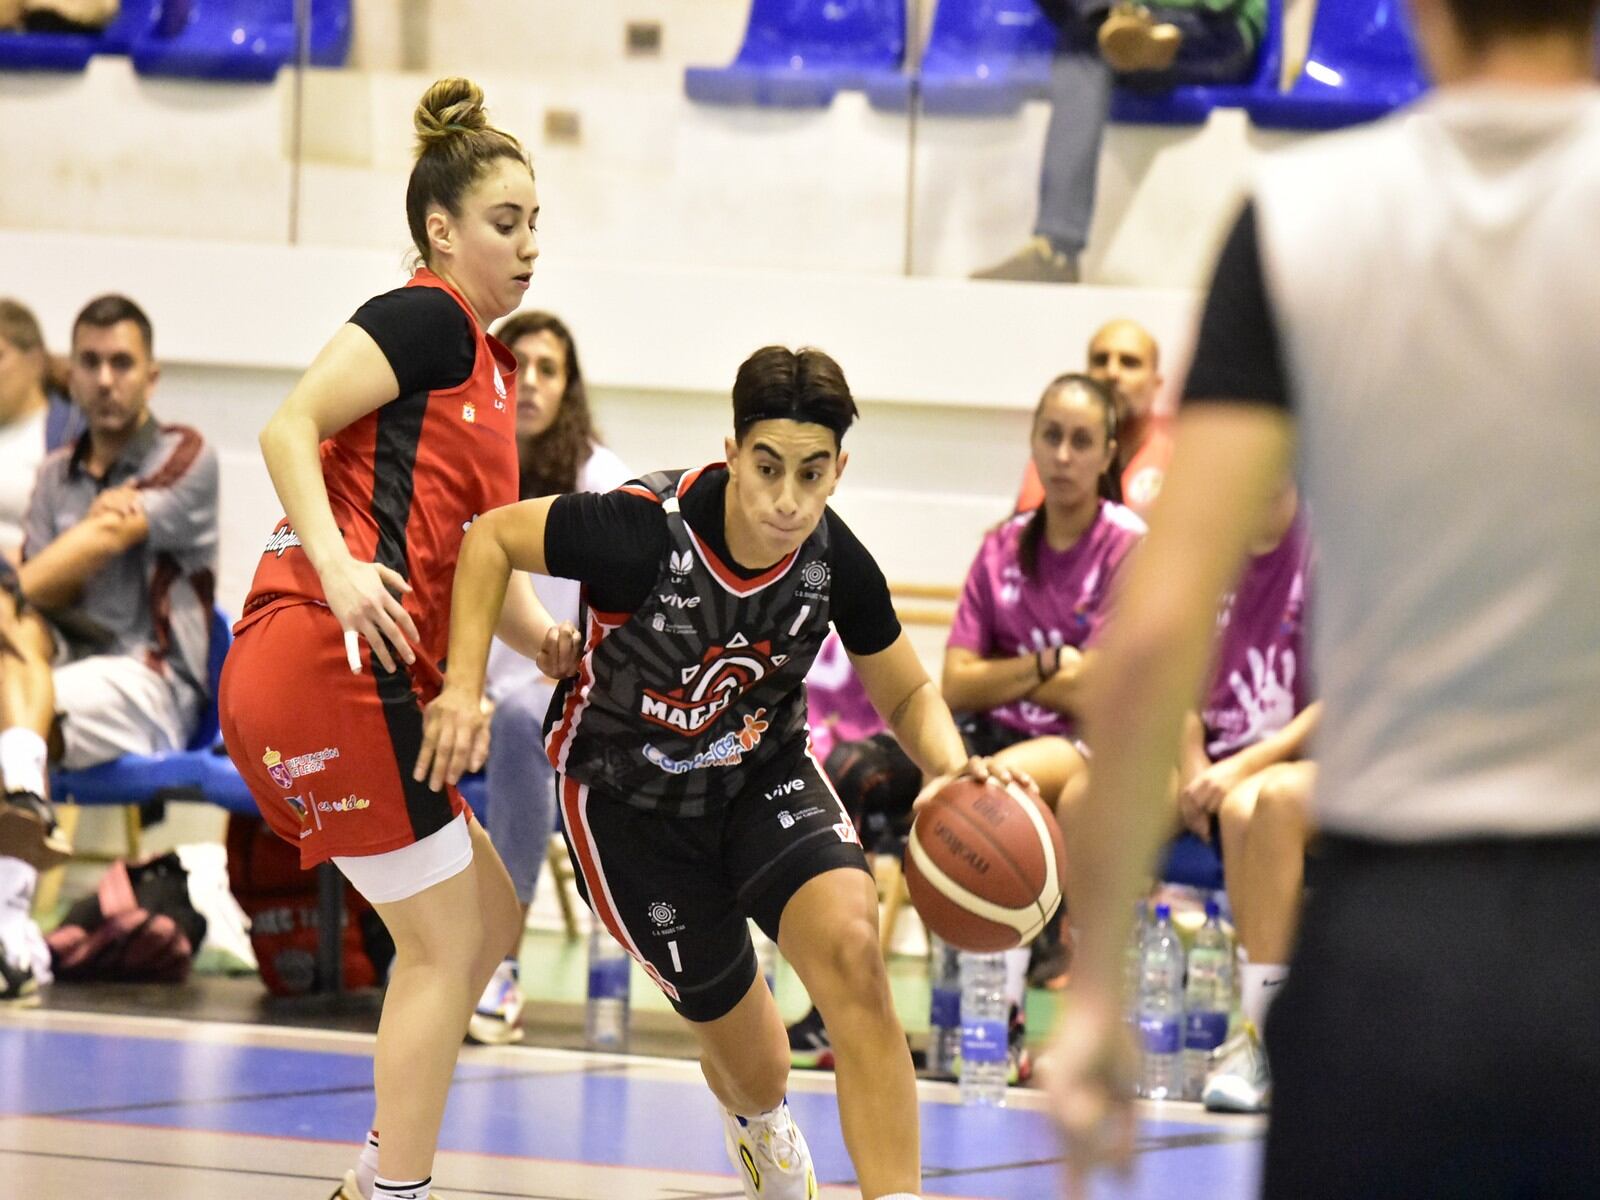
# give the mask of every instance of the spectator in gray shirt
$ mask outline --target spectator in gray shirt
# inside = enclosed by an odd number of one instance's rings
[[[24,521],[23,562],[0,587],[0,770],[6,794],[0,809],[0,855],[12,855],[43,868],[71,852],[56,829],[48,800],[47,762],[78,770],[131,753],[155,753],[184,747],[206,703],[208,644],[216,565],[218,477],[215,455],[193,428],[159,423],[148,403],[159,375],[149,320],[135,302],[113,294],[93,300],[77,317],[72,334],[70,392],[87,419],[87,432],[49,457],[41,468]]]

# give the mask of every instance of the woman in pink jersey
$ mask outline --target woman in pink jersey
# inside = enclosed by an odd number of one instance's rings
[[[1014,517],[987,534],[965,582],[947,645],[942,680],[943,695],[953,711],[966,714],[961,726],[970,749],[979,754],[1004,754],[1009,765],[1031,774],[1052,806],[1086,765],[1074,741],[1081,682],[1105,617],[1121,565],[1145,532],[1143,520],[1119,502],[1115,401],[1106,386],[1085,375],[1069,374],[1050,382],[1036,407],[1029,446],[1045,492],[1044,502],[1031,513]]]
[[[517,140],[487,125],[481,89],[466,79],[444,79],[430,87],[414,114],[420,149],[407,190],[407,217],[422,264],[407,286],[369,300],[330,340],[261,433],[262,452],[286,514],[264,551],[220,682],[219,713],[227,747],[269,824],[300,851],[303,867],[329,860],[373,904],[397,944],[375,1050],[376,1117],[357,1167],[334,1193],[337,1200],[426,1197],[447,1091],[472,1008],[518,926],[519,908],[507,871],[455,788],[431,788],[413,774],[422,728],[422,704],[440,688],[456,559],[465,531],[480,514],[517,499],[513,357],[485,329],[521,302],[536,256],[537,199],[530,162]],[[552,673],[563,671],[558,631],[523,580],[500,635]]]

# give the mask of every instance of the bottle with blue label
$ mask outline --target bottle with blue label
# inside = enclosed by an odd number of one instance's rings
[[[1195,936],[1188,958],[1185,994],[1185,1034],[1184,1038],[1185,1098],[1197,1101],[1201,1096],[1212,1052],[1226,1040],[1232,1003],[1234,953],[1231,940],[1220,922],[1219,908],[1215,900],[1207,902],[1205,923]]]
[[[927,1068],[931,1074],[952,1077],[957,1073],[961,1048],[961,996],[960,951],[930,933],[932,967],[930,976],[931,990]]]
[[[1179,1099],[1183,1093],[1184,949],[1172,922],[1169,904],[1157,904],[1153,921],[1147,926],[1142,945],[1139,996],[1139,1028],[1142,1057],[1138,1094],[1150,1099]]]
[[[1008,1075],[1008,1011],[1004,993],[1005,967],[1003,954],[962,952],[959,956],[961,1052],[960,1077],[960,1097],[963,1104],[1001,1106],[1006,1103]]]
[[[585,1040],[590,1050],[624,1052],[628,1047],[631,958],[597,919],[591,927],[588,962],[588,986],[585,1019]]]

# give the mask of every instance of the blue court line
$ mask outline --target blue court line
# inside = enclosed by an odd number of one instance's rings
[[[318,1140],[354,1145],[362,1139],[372,1115],[371,1062],[366,1055],[0,1026],[0,1115],[56,1116],[125,1125]],[[459,1064],[440,1139],[444,1151],[727,1175],[718,1107],[703,1083],[656,1080],[589,1070],[517,1072],[499,1065]],[[1038,1200],[1059,1195],[1061,1147],[1052,1124],[1042,1112],[923,1103],[921,1110],[926,1195],[1005,1200]],[[1146,1144],[1172,1138],[1174,1147],[1142,1156],[1138,1177],[1127,1186],[1108,1182],[1094,1195],[1130,1200],[1198,1196],[1246,1196],[1258,1169],[1259,1147],[1210,1125],[1145,1121],[1140,1130]],[[836,1098],[828,1093],[795,1092],[790,1100],[824,1182],[847,1182],[854,1176],[838,1126]]]

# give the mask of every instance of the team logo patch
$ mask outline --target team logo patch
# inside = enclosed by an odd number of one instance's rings
[[[804,586],[814,589],[819,589],[826,586],[830,582],[831,576],[831,569],[826,561],[816,560],[804,565],[801,574],[801,581]]]
[[[795,819],[791,813],[786,810],[778,813],[778,820],[781,827],[785,829],[792,828],[795,823]]]
[[[280,752],[268,747],[261,759],[274,783],[286,790],[293,786],[293,779],[325,771],[327,760],[339,758],[340,754],[338,747],[327,747],[321,750],[284,759]]]
[[[475,423],[476,419],[476,406],[470,402],[464,402],[462,410],[462,417],[465,422],[470,423]]]
[[[676,578],[680,579],[690,573],[692,566],[692,556],[690,551],[686,549],[669,553],[669,571]]]
[[[325,813],[341,813],[368,809],[371,803],[370,799],[353,795],[338,800],[317,802],[317,811]]]
[[[297,795],[284,796],[285,803],[293,810],[302,825],[308,820],[308,810],[301,796]]]
[[[642,750],[644,757],[659,769],[669,774],[677,775],[705,767],[732,766],[742,762],[744,755],[754,750],[769,727],[765,708],[759,708],[754,715],[744,715],[742,729],[721,735],[704,750],[687,759],[675,759],[662,752],[658,747],[647,743]]]
[[[694,737],[704,731],[747,690],[788,661],[787,655],[773,655],[770,640],[751,644],[742,634],[735,634],[725,646],[709,646],[699,664],[681,670],[681,686],[665,692],[646,687],[641,694],[639,712],[646,721],[686,737]]]
[[[676,920],[676,911],[671,905],[663,901],[657,901],[650,906],[649,915],[652,922],[659,927],[668,927]]]

